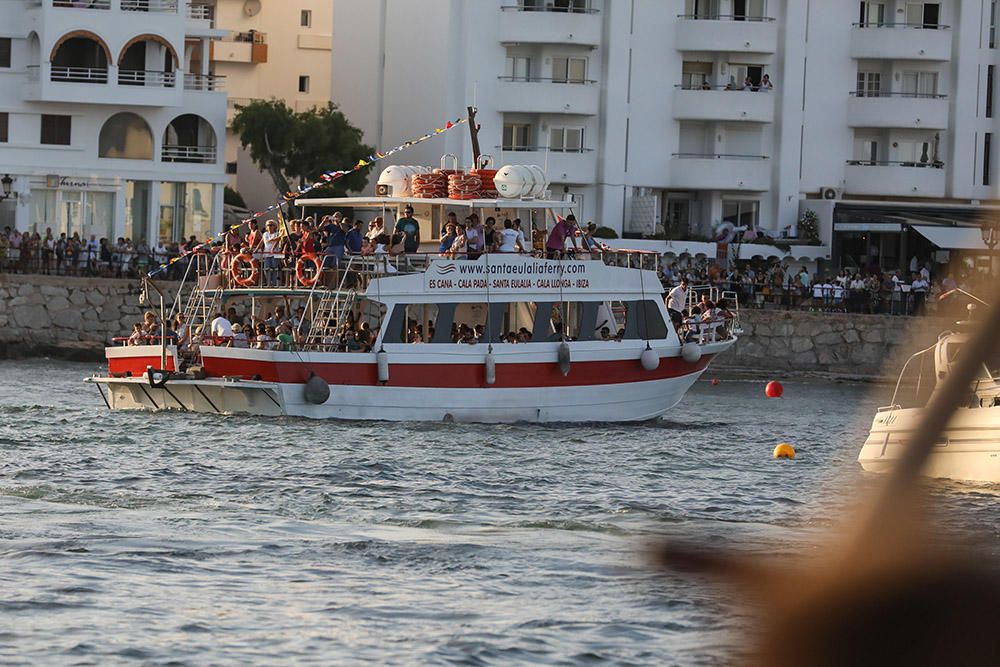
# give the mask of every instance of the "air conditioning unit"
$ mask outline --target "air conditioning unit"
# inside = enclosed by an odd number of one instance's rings
[[[821,188],[820,193],[821,198],[825,200],[836,200],[840,198],[840,190],[836,188],[829,187]]]

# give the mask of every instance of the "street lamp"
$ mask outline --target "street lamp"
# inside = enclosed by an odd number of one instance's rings
[[[983,242],[989,249],[992,252],[998,243],[1000,243],[1000,219],[993,219],[985,220],[980,224]]]
[[[0,181],[0,185],[2,185],[2,194],[0,194],[0,202],[10,197],[12,192],[13,178],[7,173]]]

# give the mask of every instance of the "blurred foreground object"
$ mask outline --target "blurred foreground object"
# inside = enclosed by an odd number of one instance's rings
[[[752,605],[759,625],[750,629],[744,663],[773,666],[988,665],[1000,661],[1000,633],[996,632],[994,610],[1000,591],[997,563],[988,552],[935,546],[934,531],[928,524],[919,476],[956,409],[969,406],[970,392],[986,360],[995,354],[1000,340],[1000,307],[991,307],[985,319],[963,336],[961,353],[948,361],[946,377],[939,378],[905,447],[900,448],[893,467],[855,520],[813,552],[818,558],[794,563],[749,561],[744,557],[711,553],[707,547],[669,543],[658,548],[655,555],[665,568],[712,576],[739,590],[736,597]]]

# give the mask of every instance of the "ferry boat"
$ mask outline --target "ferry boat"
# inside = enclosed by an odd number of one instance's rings
[[[858,456],[858,461],[865,470],[878,473],[890,471],[920,425],[924,407],[950,374],[957,357],[970,337],[968,330],[970,323],[957,324],[956,331],[943,331],[934,345],[912,355],[901,370],[890,406],[878,408],[869,434]],[[962,481],[1000,483],[1000,358],[995,357],[981,367],[979,376],[968,389],[967,401],[955,411],[927,460],[923,470],[924,476]]]
[[[126,345],[122,338],[106,349],[109,372],[87,379],[98,387],[110,410],[179,410],[208,413],[356,420],[495,422],[632,422],[657,419],[676,405],[713,359],[736,343],[735,319],[705,324],[682,341],[665,308],[655,253],[604,250],[551,260],[537,253],[486,253],[475,259],[458,259],[431,253],[344,256],[339,267],[304,276],[285,269],[278,285],[271,285],[255,260],[239,274],[236,260],[222,252],[195,254],[169,309],[166,294],[159,297],[164,318],[181,311],[190,327],[204,327],[195,352],[180,350],[168,341],[150,345]],[[409,205],[415,208],[424,238],[434,238],[447,213],[527,220],[527,233],[544,230],[557,214],[572,211],[574,202],[515,198],[466,199],[426,198],[388,193],[384,196],[295,201],[307,213],[332,206],[385,216],[387,230]],[[293,349],[247,349],[208,335],[214,314],[241,302],[252,315],[259,315],[276,303],[304,306],[310,325]],[[357,327],[368,328],[373,337],[368,351],[345,351],[342,332]],[[477,335],[456,343],[453,332],[461,324]],[[408,342],[413,329],[422,330],[423,343]],[[150,297],[160,287],[147,280]]]

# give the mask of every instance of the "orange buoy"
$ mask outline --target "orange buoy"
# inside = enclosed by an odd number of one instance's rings
[[[790,444],[786,443],[781,443],[776,446],[773,452],[773,459],[790,459],[794,460],[796,455],[794,447]]]
[[[778,398],[782,397],[783,393],[783,386],[779,382],[775,381],[771,381],[766,385],[765,389],[765,393],[768,398]]]

